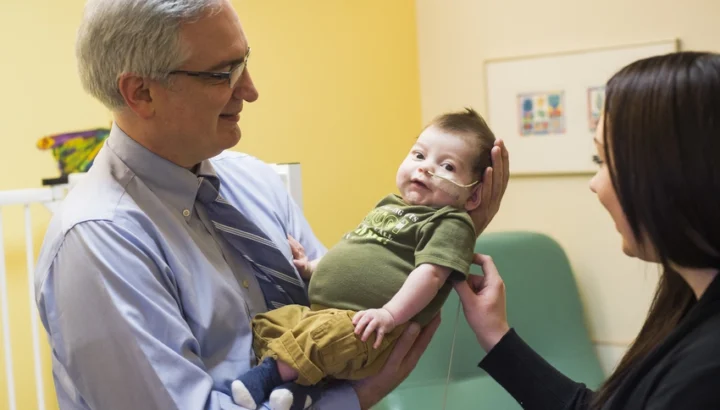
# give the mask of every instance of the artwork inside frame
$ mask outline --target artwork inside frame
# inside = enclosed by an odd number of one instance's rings
[[[589,87],[587,90],[587,106],[588,128],[590,132],[595,133],[604,106],[605,98],[605,86],[600,86],[596,87]]]
[[[524,94],[518,95],[518,108],[520,112],[519,129],[519,134],[523,136],[558,134],[564,133],[565,127],[564,102],[564,93],[561,91],[553,91],[551,92],[543,92]]]
[[[677,39],[653,43],[486,61],[485,70],[487,119],[496,136],[504,140],[512,156],[510,171],[512,175],[533,174],[582,174],[596,172],[597,166],[593,159],[595,149],[592,140],[602,113],[605,101],[605,84],[610,77],[626,65],[639,59],[673,52],[679,49]]]

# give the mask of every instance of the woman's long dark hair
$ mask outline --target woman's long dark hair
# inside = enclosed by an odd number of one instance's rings
[[[720,267],[720,106],[720,55],[694,52],[681,52],[644,59],[630,64],[613,76],[607,84],[604,123],[605,156],[614,188],[639,247],[652,250],[662,265],[663,271],[649,313],[639,334],[615,370],[594,397],[592,408],[599,408],[608,402],[630,370],[670,333],[696,301],[693,291],[671,265],[696,268]]]

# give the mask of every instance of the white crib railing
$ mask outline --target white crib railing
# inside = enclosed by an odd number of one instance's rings
[[[38,327],[38,317],[35,303],[34,274],[34,263],[32,227],[32,219],[30,209],[31,204],[42,204],[52,211],[59,202],[65,195],[68,189],[68,185],[62,185],[49,188],[0,191],[0,298],[2,313],[3,337],[9,410],[16,410],[15,386],[13,372],[13,360],[11,346],[11,332],[8,297],[7,274],[5,256],[5,250],[2,233],[2,209],[7,206],[20,205],[24,207],[25,230],[25,243],[27,270],[27,277],[30,308],[30,321],[31,327],[36,397],[39,410],[45,410],[45,403],[42,374],[42,366],[40,352],[40,341]]]
[[[27,269],[27,283],[29,296],[34,370],[36,395],[38,410],[46,410],[44,393],[37,308],[35,303],[34,270],[35,257],[33,251],[32,222],[30,206],[34,204],[42,204],[53,213],[70,189],[83,178],[84,174],[70,174],[68,184],[56,185],[50,188],[27,189],[0,191],[0,307],[2,314],[3,337],[8,399],[9,405],[7,410],[17,410],[13,369],[13,360],[11,346],[11,333],[5,253],[2,231],[3,226],[2,211],[5,206],[23,206],[25,223],[25,245]],[[283,181],[286,187],[298,206],[302,209],[302,198],[300,164],[270,164]]]

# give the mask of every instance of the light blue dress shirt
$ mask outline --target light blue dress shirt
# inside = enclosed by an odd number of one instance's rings
[[[53,375],[61,410],[210,409],[242,409],[231,400],[229,384],[256,363],[252,349],[251,317],[266,310],[264,300],[250,267],[241,255],[214,230],[201,203],[195,200],[199,182],[196,174],[154,155],[115,126],[84,180],[71,191],[52,220],[39,257],[35,281],[38,309],[50,341]],[[280,179],[268,165],[246,154],[227,152],[200,164],[200,173],[214,173],[221,179],[221,195],[256,223],[292,259],[286,236],[291,234],[301,242],[312,260],[327,251],[315,236]],[[359,409],[358,400],[352,388],[347,383],[325,391],[316,409]]]

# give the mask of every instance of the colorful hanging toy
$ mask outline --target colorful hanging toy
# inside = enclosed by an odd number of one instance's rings
[[[44,137],[37,141],[37,147],[41,150],[46,150],[50,149],[54,158],[57,162],[62,176],[65,176],[71,173],[87,172],[91,166],[95,157],[109,134],[110,130],[103,128],[60,134],[58,134]]]

